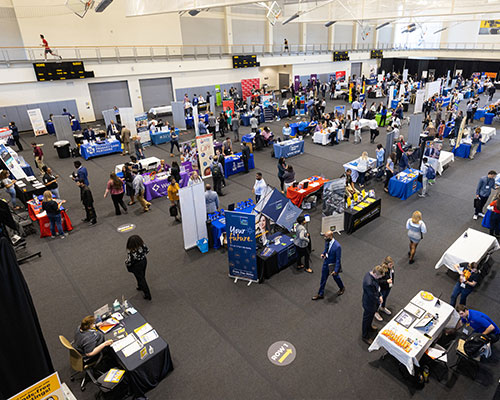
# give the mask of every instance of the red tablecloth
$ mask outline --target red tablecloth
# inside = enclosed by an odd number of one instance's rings
[[[38,221],[40,229],[40,238],[51,236],[50,226],[50,222],[46,214],[42,217],[38,217],[40,214],[45,213],[40,204],[36,204],[31,200],[27,202],[29,215],[32,221]],[[61,209],[61,213],[62,225],[65,232],[73,230],[73,228],[69,217],[64,209]]]
[[[309,185],[306,189],[302,189],[298,187],[289,187],[287,190],[287,196],[296,206],[300,207],[304,199],[309,195],[321,189],[324,184],[330,180],[318,176],[314,176],[307,179],[309,181]],[[314,183],[318,183],[317,185]]]

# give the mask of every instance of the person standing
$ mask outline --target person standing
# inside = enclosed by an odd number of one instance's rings
[[[170,142],[170,157],[174,157],[173,150],[174,150],[174,146],[177,147],[178,152],[180,153],[180,149],[178,140],[179,136],[177,132],[173,126],[170,131],[170,135],[171,139]]]
[[[364,188],[365,180],[365,175],[369,168],[369,163],[368,152],[364,151],[361,156],[358,160],[358,165],[357,165],[359,176],[359,182],[360,188]]]
[[[472,135],[471,140],[471,148],[470,152],[469,159],[474,159],[474,157],[480,144],[480,142],[482,138],[481,131],[481,127],[477,127]]]
[[[493,201],[489,204],[488,209],[492,211],[491,215],[490,224],[489,234],[492,235],[496,236],[498,238],[500,235],[500,202],[499,204],[500,198],[500,193],[498,193],[495,197]]]
[[[86,218],[81,221],[88,222],[91,226],[95,225],[97,221],[96,218],[96,212],[94,208],[93,199],[92,193],[89,187],[81,180],[76,180],[77,184],[80,188],[81,196],[81,201],[85,209],[86,213]]]
[[[361,125],[359,115],[352,123],[354,131],[354,144],[358,144],[361,143],[362,138],[361,137]]]
[[[254,114],[252,116],[249,121],[251,127],[251,131],[255,133],[256,131],[257,133],[258,126],[259,124],[257,119]]]
[[[380,293],[379,279],[383,278],[384,272],[384,268],[378,264],[370,271],[366,273],[363,279],[363,289],[362,304],[363,308],[362,327],[362,340],[369,345],[371,345],[373,341],[369,336],[370,331],[377,331],[376,327],[372,325],[373,318],[379,307],[382,303],[383,299]]]
[[[456,138],[458,136],[463,118],[463,112],[461,111],[460,110],[454,121],[455,123],[453,131],[454,132],[451,136]]]
[[[286,52],[290,52],[289,50],[289,46],[288,41],[285,37],[284,42],[284,51]]]
[[[132,184],[134,189],[135,195],[137,199],[141,205],[143,209],[143,212],[147,212],[150,210],[151,204],[151,203],[145,200],[144,195],[145,190],[144,183],[144,179],[142,175],[138,173],[134,176],[134,178]]]
[[[123,166],[122,171],[124,178],[126,193],[129,196],[130,200],[127,205],[131,205],[135,204],[135,194],[133,186],[133,181],[134,177],[132,171],[131,164],[127,163]]]
[[[176,211],[174,216],[172,211],[171,214],[174,217],[176,221],[181,222],[180,213],[179,192],[180,188],[179,185],[176,180],[173,176],[171,176],[170,183],[168,187],[167,194],[169,199],[171,203],[171,208],[175,207]]]
[[[354,99],[353,103],[352,101],[352,113],[353,119],[356,119],[358,117],[358,113],[361,106],[361,105],[357,99]]]
[[[108,180],[106,189],[104,195],[105,199],[110,192],[115,209],[115,214],[121,216],[120,205],[126,215],[128,213],[127,208],[123,201],[124,193],[123,182],[114,172],[110,174],[110,179]]]
[[[63,58],[56,53],[50,48],[48,43],[43,34],[40,34],[40,37],[42,41],[42,43],[40,46],[44,47],[44,59],[47,60],[47,54],[51,54],[53,57],[57,57],[57,58],[61,59]]]
[[[246,141],[245,143],[244,141],[242,144],[242,156],[241,156],[243,161],[245,172],[246,173],[250,172],[249,171],[249,160],[251,156],[250,149],[247,145]]]
[[[379,126],[384,127],[386,123],[387,113],[387,109],[385,105],[382,105],[382,108],[380,114],[381,115],[380,120]]]
[[[264,179],[263,178],[262,173],[258,172],[256,174],[256,178],[252,191],[255,195],[256,201],[257,204],[260,201],[261,197],[265,192],[267,185]]]
[[[192,172],[190,178],[189,178],[187,186],[192,186],[203,182],[202,178],[201,178],[196,170]]]
[[[53,200],[52,193],[47,189],[43,194],[42,208],[46,213],[50,223],[51,238],[52,236],[53,240],[56,236],[56,227],[60,237],[63,239],[65,238],[61,217],[61,211],[60,209],[65,200],[59,202],[59,204]]]
[[[474,101],[470,100],[467,102],[466,109],[466,125],[470,124],[469,123],[469,122],[473,122],[473,102]]]
[[[388,256],[383,260],[382,266],[384,269],[384,274],[378,281],[380,288],[380,293],[382,297],[383,301],[378,310],[375,314],[375,318],[379,321],[382,321],[382,318],[378,311],[381,311],[388,315],[392,314],[390,310],[386,306],[387,299],[393,285],[394,281],[394,262],[392,257]]]
[[[213,113],[214,112],[210,112],[208,119],[208,126],[209,132],[213,135],[214,141],[216,138],[216,118]],[[207,102],[209,105],[208,101]]]
[[[19,152],[23,151],[23,147],[20,141],[20,137],[18,128],[15,123],[16,122],[10,122],[9,125],[13,139],[15,143],[18,148],[18,152]]]
[[[497,174],[495,170],[490,170],[486,176],[481,177],[478,183],[476,190],[476,197],[474,201],[475,212],[473,218],[475,221],[479,217],[477,216],[484,217],[483,208],[491,194],[492,189],[496,188],[495,183],[495,178]]]
[[[72,179],[75,181],[81,181],[87,186],[89,186],[88,173],[87,169],[83,166],[81,162],[77,160],[78,161],[74,161],[74,166],[76,170],[72,175]]]
[[[375,119],[371,119],[369,122],[370,134],[370,142],[373,143],[374,143],[376,136],[377,138],[378,132],[378,125],[376,120]]]
[[[110,138],[114,135],[117,140],[120,140],[120,133],[122,129],[121,126],[114,122],[116,121],[112,120],[111,120],[110,124],[107,127],[107,137]]]
[[[44,173],[45,173],[42,178],[42,181],[46,188],[51,191],[53,197],[60,198],[58,187],[57,180],[59,177],[58,175],[54,175],[50,167],[44,166],[43,169]]]
[[[231,126],[232,130],[234,134],[234,141],[237,142],[239,141],[239,126],[240,128],[239,114],[237,113],[235,113],[233,119],[232,117]]]
[[[206,184],[205,189],[205,199],[207,214],[209,214],[217,212],[219,208],[219,199],[217,193],[213,191],[210,184]]]
[[[0,181],[2,185],[6,190],[9,194],[11,198],[12,205],[14,208],[14,210],[18,210],[22,207],[17,206],[17,200],[15,187],[16,179],[12,180],[9,178],[10,174],[11,173],[7,170],[2,170],[0,173]]]
[[[329,276],[331,275],[339,288],[336,296],[341,296],[345,291],[345,287],[339,275],[342,271],[341,266],[341,245],[334,239],[332,230],[325,233],[325,247],[324,251],[321,255],[323,262],[321,279],[318,294],[312,297],[312,300],[316,300],[323,299],[325,287]],[[333,268],[332,272],[330,272],[330,268]]]
[[[286,170],[287,165],[284,157],[280,157],[278,161],[278,166],[277,164],[278,172],[278,177],[280,181],[280,185],[282,193],[284,193],[284,174]]]
[[[44,164],[43,159],[44,159],[44,155],[40,145],[37,145],[36,142],[32,142],[31,147],[32,145],[34,158],[35,160],[35,164],[40,171],[43,172],[43,168]]]
[[[219,196],[222,196],[222,194],[223,169],[221,163],[217,160],[214,159],[213,161],[212,159],[211,170],[213,182],[213,187]]]
[[[460,304],[465,305],[467,297],[474,289],[480,279],[480,275],[478,270],[478,266],[476,262],[469,263],[465,262],[464,263],[456,264],[453,266],[459,275],[459,280],[456,284],[451,295],[450,304],[453,307],[455,307],[458,296],[460,296]]]
[[[409,264],[413,264],[416,251],[419,242],[423,239],[423,235],[428,232],[426,226],[422,219],[422,215],[420,211],[416,211],[412,213],[412,217],[407,220],[406,227],[408,231],[408,236],[410,241],[409,246],[409,250],[408,254],[409,258]]]
[[[292,186],[295,181],[295,173],[292,166],[291,165],[287,165],[286,169],[283,175],[285,191],[286,192],[290,186]]]
[[[428,174],[430,170],[433,167],[428,164],[428,159],[427,157],[423,157],[421,170],[422,180],[422,191],[419,195],[419,197],[426,197],[427,195],[428,181],[429,181]]]
[[[125,126],[123,126],[121,130],[121,139],[123,148],[122,152],[122,156],[127,155],[125,154],[130,154],[130,147],[129,149],[130,141],[130,137],[131,133],[129,129]]]
[[[127,251],[127,257],[125,263],[128,272],[133,273],[137,281],[137,290],[143,292],[144,299],[148,300],[152,300],[152,299],[149,287],[146,281],[145,275],[147,264],[147,254],[149,253],[149,249],[144,243],[141,237],[137,235],[131,235],[127,241],[126,247]]]
[[[134,136],[130,139],[132,139],[135,151],[136,158],[139,160],[145,159],[144,150],[141,140],[139,136]]]
[[[310,241],[310,236],[306,228],[306,221],[304,216],[299,216],[297,219],[296,238],[295,236],[294,242],[297,252],[297,269],[305,268],[305,271],[309,273],[313,273],[313,271],[310,267],[310,260],[309,253],[308,249]],[[304,258],[304,264],[301,263],[303,256]]]
[[[385,150],[382,145],[383,144],[379,144],[377,145],[376,156],[376,160],[377,176],[377,180],[381,180],[382,176],[384,175],[384,171],[383,167],[385,158]]]

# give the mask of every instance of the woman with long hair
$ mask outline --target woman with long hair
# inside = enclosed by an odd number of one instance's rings
[[[50,190],[46,190],[43,194],[42,208],[46,213],[50,223],[51,238],[56,238],[56,226],[60,237],[63,239],[65,238],[64,230],[63,229],[60,209],[65,200],[60,201],[59,204],[53,200],[52,194]]]
[[[122,167],[122,171],[124,178],[125,183],[126,193],[130,198],[128,205],[132,205],[135,204],[135,192],[133,187],[133,183],[134,177],[132,171],[132,166],[128,163],[127,163]]]
[[[278,166],[277,164],[278,172],[278,177],[280,181],[280,187],[282,192],[284,192],[284,182],[285,182],[284,178],[284,174],[286,170],[286,162],[284,157],[280,157],[278,161]]]
[[[408,254],[409,258],[409,264],[413,264],[416,251],[418,244],[423,239],[423,235],[427,232],[426,225],[422,219],[422,215],[420,211],[416,211],[412,213],[412,217],[407,220],[406,227],[408,231],[409,243],[409,250]]]
[[[384,185],[384,191],[388,193],[388,185],[391,178],[393,178],[396,159],[396,155],[393,151],[388,158],[386,164],[385,169],[386,177]]]
[[[110,192],[111,196],[115,209],[115,214],[121,216],[120,205],[126,215],[128,213],[126,205],[123,201],[124,193],[123,182],[113,171],[110,175],[110,179],[108,180],[106,189],[104,195],[105,199]]]
[[[2,170],[0,173],[0,181],[3,186],[9,194],[10,195],[12,204],[15,210],[22,208],[17,205],[17,201],[15,187],[16,179],[12,180],[9,178],[10,174],[11,173],[7,170]]]
[[[363,188],[365,183],[365,175],[369,168],[369,163],[368,152],[364,151],[361,156],[358,160],[358,164],[359,182],[360,188]]]
[[[143,291],[145,300],[150,300],[152,299],[150,291],[145,277],[145,273],[147,265],[147,260],[146,256],[149,251],[148,247],[144,243],[141,237],[137,235],[131,235],[127,241],[126,247],[127,251],[127,257],[125,263],[128,271],[134,274],[137,281],[137,290]]]

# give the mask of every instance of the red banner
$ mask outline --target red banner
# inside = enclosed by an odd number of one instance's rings
[[[252,94],[251,92],[253,88],[254,85],[256,89],[260,89],[260,78],[256,78],[254,79],[245,79],[241,80],[242,91],[243,99],[245,100]]]
[[[346,71],[338,71],[335,73],[335,77],[337,81],[340,80],[345,80],[346,76]]]

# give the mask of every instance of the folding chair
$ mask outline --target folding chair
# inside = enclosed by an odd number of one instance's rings
[[[479,368],[480,356],[475,357],[471,357],[465,353],[464,347],[465,341],[464,339],[458,339],[456,351],[457,359],[455,364],[449,367],[452,371],[459,373],[459,368],[462,366],[464,374],[469,375],[472,379],[476,378]]]

